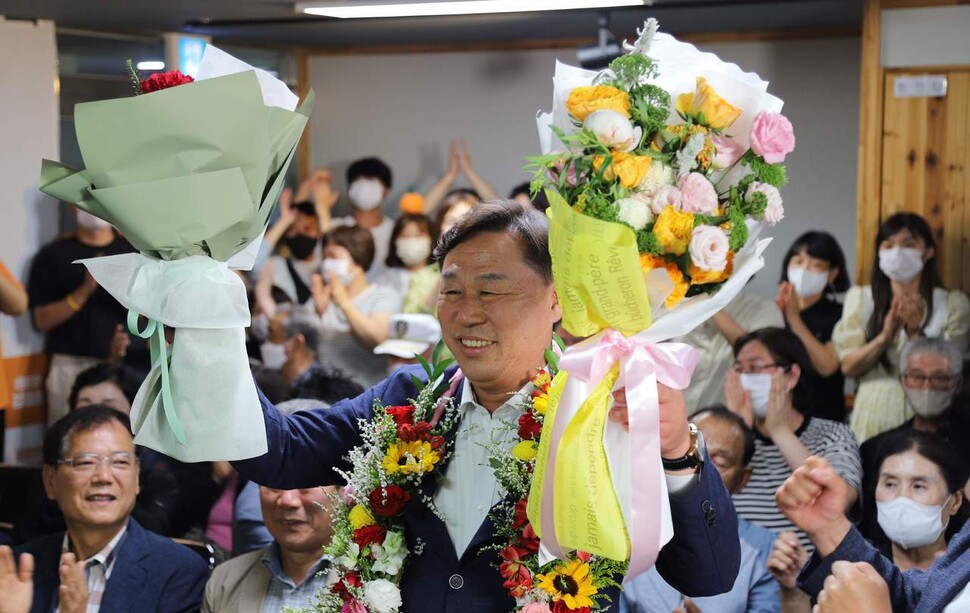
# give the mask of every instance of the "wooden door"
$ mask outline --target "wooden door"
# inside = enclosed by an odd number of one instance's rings
[[[966,169],[970,161],[970,66],[952,69],[902,70],[886,70],[883,92],[883,118],[880,215],[881,220],[898,211],[910,211],[922,215],[932,227],[938,244],[940,269],[946,286],[970,292],[970,176]],[[939,98],[897,98],[894,93],[894,81],[901,76],[930,74],[947,76],[947,95]],[[872,254],[874,236],[870,236],[860,252]]]

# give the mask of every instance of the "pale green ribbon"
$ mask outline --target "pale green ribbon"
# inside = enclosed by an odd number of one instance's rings
[[[183,427],[175,411],[170,385],[169,366],[164,333],[164,326],[159,324],[155,319],[147,318],[147,324],[144,330],[138,330],[138,318],[141,314],[129,309],[127,320],[128,329],[133,334],[141,338],[149,340],[152,367],[158,366],[160,373],[160,387],[161,403],[165,417],[176,439],[183,445],[187,445],[187,441]],[[153,395],[149,394],[145,403],[150,407],[153,401]]]

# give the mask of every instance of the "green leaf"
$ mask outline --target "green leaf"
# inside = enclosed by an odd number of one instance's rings
[[[425,384],[419,378],[414,375],[410,375],[412,382],[419,393],[424,390]]]
[[[430,378],[433,374],[433,370],[429,363],[420,355],[416,355],[415,357],[417,361],[422,367],[426,373],[429,377],[429,381],[431,380]]]
[[[444,350],[444,342],[440,339],[436,344],[432,353],[432,364],[436,365],[440,363],[441,356]]]

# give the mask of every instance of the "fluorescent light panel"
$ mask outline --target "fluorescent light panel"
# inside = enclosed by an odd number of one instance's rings
[[[136,65],[137,70],[143,70],[147,71],[152,70],[163,70],[165,67],[165,63],[162,61],[153,60],[155,61],[139,61]]]
[[[298,3],[296,7],[298,11],[316,15],[340,18],[367,18],[487,14],[580,9],[596,9],[629,6],[645,6],[645,0],[457,0],[403,3],[370,3],[346,2],[337,4],[329,3]]]

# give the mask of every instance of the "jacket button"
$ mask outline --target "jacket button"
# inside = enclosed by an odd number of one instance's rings
[[[712,510],[713,506],[709,500],[705,500],[702,504],[702,509],[705,513],[709,513]]]
[[[452,574],[448,581],[449,585],[452,589],[457,590],[462,588],[464,583],[463,577],[459,574]]]

